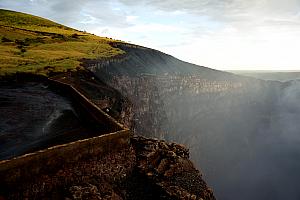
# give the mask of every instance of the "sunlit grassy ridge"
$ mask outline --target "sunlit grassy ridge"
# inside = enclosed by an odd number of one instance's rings
[[[121,50],[113,47],[108,44],[114,40],[97,36],[84,32],[79,31],[39,17],[22,13],[0,9],[0,75],[13,74],[17,72],[27,72],[37,74],[47,75],[51,72],[63,72],[69,70],[73,70],[80,69],[80,60],[83,58],[98,59],[111,57],[125,53]]]

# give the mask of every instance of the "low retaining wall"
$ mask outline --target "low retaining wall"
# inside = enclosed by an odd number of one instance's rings
[[[82,106],[91,116],[96,121],[107,126],[111,130],[109,134],[100,135],[95,137],[89,138],[51,147],[43,150],[21,156],[8,160],[0,161],[0,193],[5,193],[5,190],[10,190],[16,186],[30,181],[31,177],[35,177],[44,174],[50,174],[55,172],[65,165],[75,163],[81,160],[105,154],[115,150],[118,150],[122,148],[128,148],[130,140],[130,131],[96,106],[93,102],[86,97],[72,85],[55,79],[49,79],[50,84],[58,86],[64,90],[68,90],[68,92],[76,102]]]
[[[10,160],[0,161],[0,175],[1,179],[0,186],[2,188],[13,187],[22,183],[30,181],[31,177],[38,176],[42,174],[50,174],[57,171],[63,166],[67,164],[74,163],[82,159],[84,159],[98,155],[102,155],[111,151],[122,148],[127,148],[129,144],[130,130],[123,130],[118,132],[108,134],[92,138],[90,138],[48,148],[48,149],[43,150],[17,157]]]
[[[66,83],[62,81],[49,78],[49,83],[54,86],[58,87],[66,91],[71,95],[72,99],[82,107],[85,109],[85,110],[97,123],[104,124],[108,127],[109,127],[111,132],[113,132],[126,129],[123,125],[119,123],[114,119],[102,110],[90,100],[80,92],[80,91],[70,84]]]

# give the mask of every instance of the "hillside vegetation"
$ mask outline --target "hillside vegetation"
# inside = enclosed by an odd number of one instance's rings
[[[108,44],[115,40],[113,40],[73,29],[40,17],[22,13],[0,9],[0,75],[6,75],[13,74],[17,72],[24,72],[48,76],[50,72],[64,72],[70,70],[74,71],[81,68],[80,64],[80,60],[84,58],[94,59],[109,58],[123,53],[125,52]]]

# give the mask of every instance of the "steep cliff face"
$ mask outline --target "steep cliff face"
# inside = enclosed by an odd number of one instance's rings
[[[270,177],[263,176],[268,184],[261,185],[260,179],[258,175],[267,173],[267,166],[272,167],[276,163],[282,163],[275,158],[275,153],[283,149],[282,145],[276,145],[271,149],[263,149],[268,144],[279,144],[283,133],[278,124],[287,123],[284,119],[291,115],[281,111],[281,107],[285,107],[282,97],[287,95],[292,88],[279,82],[263,81],[257,79],[239,76],[194,65],[177,60],[173,57],[154,50],[136,46],[114,44],[115,46],[124,50],[127,54],[113,60],[103,62],[95,60],[87,62],[85,66],[104,82],[117,89],[133,103],[133,121],[134,133],[142,135],[156,137],[185,144],[190,148],[192,160],[203,170],[206,180],[215,190],[217,197],[229,200],[233,196],[237,199],[247,199],[256,198],[261,199],[266,196],[274,198],[273,194],[268,192],[254,193],[255,185],[259,184],[266,191],[280,189],[276,186],[271,186],[273,181]],[[252,179],[250,187],[244,182],[250,178],[246,171],[251,171]],[[258,162],[265,164],[261,167],[254,170],[249,168]],[[238,187],[245,192],[237,194],[235,189]],[[279,171],[283,174],[287,173],[281,167]],[[293,150],[284,148],[286,153]],[[288,95],[283,99],[289,99]]]
[[[127,54],[115,59],[107,61],[97,61],[97,60],[86,62],[85,66],[106,83],[119,91],[131,101],[133,105],[132,111],[133,115],[132,127],[135,133],[182,142],[190,146],[195,147],[198,145],[200,132],[206,133],[211,132],[216,136],[220,134],[228,133],[236,128],[244,132],[245,130],[251,134],[260,121],[264,122],[268,119],[261,119],[266,115],[271,115],[272,109],[276,102],[273,97],[278,95],[281,87],[279,83],[270,83],[214,70],[207,68],[194,65],[177,60],[173,57],[154,50],[142,47],[123,44],[113,44],[117,47],[127,52]],[[230,131],[227,126],[231,126],[232,122],[239,124],[238,127],[233,127]],[[218,126],[212,126],[213,122],[218,122]],[[244,115],[245,112],[250,115]],[[249,130],[252,126],[254,129]]]
[[[182,119],[186,119],[194,121],[199,118],[199,114],[219,112],[217,111],[221,110],[229,113],[234,112],[244,112],[240,109],[248,109],[259,104],[261,108],[266,109],[264,103],[272,103],[272,95],[277,95],[280,85],[274,82],[275,87],[267,82],[261,81],[255,79],[237,76],[232,74],[211,69],[187,63],[166,54],[150,49],[138,46],[126,44],[113,43],[114,46],[127,52],[119,57],[105,61],[90,60],[85,62],[85,67],[94,73],[98,78],[119,91],[131,101],[133,105],[133,126],[136,133],[142,133],[146,135],[169,138],[168,133],[175,134],[178,138],[181,135],[186,138],[187,132],[175,133],[183,129],[186,131],[191,127],[189,123],[179,123]]]

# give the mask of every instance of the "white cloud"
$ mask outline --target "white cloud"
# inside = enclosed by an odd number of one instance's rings
[[[194,63],[220,69],[278,69],[282,70],[289,69],[299,69],[300,63],[298,53],[300,50],[300,39],[297,34],[293,35],[281,32],[273,35],[269,33],[275,30],[267,30],[247,35],[241,35],[237,32],[224,30],[223,32],[216,34],[199,38],[188,44],[179,47],[165,48],[164,51],[168,52],[184,60],[187,60]]]
[[[181,34],[183,42],[178,45],[159,45],[157,48],[171,54],[184,60],[199,64],[221,69],[300,69],[300,60],[297,55],[300,49],[300,14],[299,16],[300,2],[297,0],[257,0],[248,1],[244,0],[212,1],[205,0],[193,1],[183,0],[179,1],[169,0],[164,1],[146,0],[142,0],[138,2],[143,5],[150,5],[154,7],[161,13],[172,13],[177,12],[192,15],[196,19],[200,19],[204,17],[209,20],[205,21],[199,20],[199,27],[192,28],[188,33],[178,32],[174,31],[174,34]],[[126,4],[131,5],[134,1],[132,0],[121,0]],[[190,21],[184,21],[184,23],[196,25]],[[177,26],[183,26],[179,22]],[[215,28],[214,24],[218,25]],[[178,41],[173,42],[178,44]]]
[[[135,22],[138,17],[139,16],[132,16],[128,15],[130,16],[126,16],[126,21],[130,23],[131,23]]]

